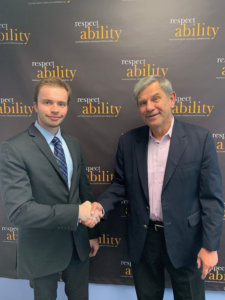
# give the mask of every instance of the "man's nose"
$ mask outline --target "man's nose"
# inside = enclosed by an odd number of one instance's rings
[[[51,105],[51,111],[55,113],[58,113],[59,109],[58,105],[55,103]]]
[[[153,101],[148,100],[146,106],[146,110],[149,111],[150,111],[154,110],[154,106],[152,102]]]

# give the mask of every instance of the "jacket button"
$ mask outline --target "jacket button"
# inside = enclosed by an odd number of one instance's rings
[[[148,227],[148,225],[144,224],[144,228],[147,229]]]
[[[150,209],[148,205],[146,208],[148,211]]]

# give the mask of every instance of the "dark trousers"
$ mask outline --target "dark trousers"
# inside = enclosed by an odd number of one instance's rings
[[[205,293],[204,282],[201,278],[201,273],[198,269],[196,263],[177,269],[175,269],[171,263],[167,253],[165,242],[164,234],[163,230],[157,231],[148,228],[148,233],[142,257],[140,262],[136,264],[132,263],[132,268],[135,286],[138,300],[162,300],[163,298],[165,286],[165,269],[168,271],[171,281],[174,297],[175,300],[205,300]]]
[[[64,270],[62,272],[62,279],[65,283],[65,292],[69,300],[88,300],[88,291],[89,269],[89,258],[83,262],[80,261],[75,250],[74,251],[69,266]],[[48,276],[44,277],[38,278],[31,280],[31,285],[34,290],[34,300],[56,300],[57,296],[57,285],[59,277],[59,273],[55,274],[52,274]]]

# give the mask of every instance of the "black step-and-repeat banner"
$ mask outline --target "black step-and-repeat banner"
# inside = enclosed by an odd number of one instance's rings
[[[0,142],[27,128],[36,119],[32,104],[34,87],[40,79],[52,76],[59,76],[70,84],[73,92],[69,114],[63,125],[64,130],[80,139],[83,147],[88,176],[96,198],[105,190],[112,180],[115,153],[119,136],[130,129],[142,125],[132,93],[133,87],[139,78],[155,74],[165,76],[171,80],[177,93],[176,105],[173,111],[174,115],[179,119],[209,128],[213,135],[216,145],[222,174],[225,175],[225,22],[224,14],[225,8],[224,0],[209,1],[201,0],[173,0],[167,1],[135,0],[1,0],[0,13]],[[100,246],[99,254],[92,260],[90,281],[96,283],[133,284],[131,266],[127,253],[126,242],[126,228],[127,200],[125,199],[102,225],[102,233],[99,238]],[[0,277],[16,278],[16,242],[19,232],[7,222],[1,203],[0,214]],[[219,253],[219,263],[207,276],[206,285],[209,290],[225,290],[225,236],[223,236]]]

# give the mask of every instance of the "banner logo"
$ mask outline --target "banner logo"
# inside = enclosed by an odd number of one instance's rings
[[[121,64],[123,68],[123,75],[122,80],[139,80],[140,78],[149,76],[154,75],[165,77],[168,71],[168,68],[156,65],[155,63],[148,63],[145,58],[140,58],[138,59],[134,58],[132,59],[121,59]]]
[[[2,241],[5,242],[16,242],[18,238],[18,228],[14,227],[3,227],[1,228],[2,234]]]
[[[208,24],[205,22],[199,22],[193,17],[189,18],[171,18],[169,23],[175,27],[172,33],[172,38],[171,36],[170,40],[214,40],[216,37],[220,28],[219,26],[212,26]]]
[[[215,282],[220,283],[223,281],[225,284],[225,268],[224,266],[220,266],[216,265],[218,266],[214,266],[210,272],[207,276],[206,280],[204,281],[209,282],[213,282],[211,281]]]
[[[34,81],[39,81],[42,79],[52,77],[57,77],[62,79],[66,81],[73,81],[76,75],[77,71],[77,69],[72,69],[64,66],[60,64],[55,64],[55,62],[53,61],[42,61],[36,62],[38,61],[33,61],[32,64],[32,66],[35,71],[35,78],[31,80]]]
[[[175,116],[179,116],[198,117],[210,117],[210,116],[212,112],[215,107],[214,105],[206,104],[203,103],[199,100],[192,100],[192,97],[190,96],[186,96],[182,97],[177,97],[176,99],[175,106],[172,110],[172,112]]]
[[[79,36],[78,40],[74,41],[77,43],[82,43],[101,42],[113,42],[117,43],[121,37],[122,29],[119,29],[113,28],[108,25],[101,25],[98,20],[90,21],[84,20],[86,21],[75,21],[74,24],[75,29],[78,31]]]
[[[212,135],[214,139],[216,147],[217,152],[225,152],[225,134],[223,133],[213,133]]]
[[[111,236],[108,234],[103,233],[98,239],[99,241],[99,245],[102,247],[110,247],[117,248],[119,245],[122,239],[121,237],[115,237]]]
[[[100,166],[87,166],[86,168],[88,180],[89,180],[90,184],[109,184],[112,182],[114,175],[110,170],[102,170]]]
[[[121,267],[123,268],[122,273],[124,275],[119,276],[123,278],[125,277],[126,278],[132,278],[133,276],[132,272],[131,263],[130,261],[121,261]]]
[[[117,118],[119,115],[121,111],[122,107],[121,105],[114,105],[107,101],[100,100],[100,97],[90,98],[89,97],[85,98],[78,97],[77,100],[77,104],[78,102],[81,106],[81,110],[77,116],[78,117],[98,117],[103,118],[103,117],[107,118],[112,117]]]
[[[0,100],[0,117],[31,117],[33,112],[33,105],[22,104],[24,103],[23,102],[14,100],[14,98],[5,97],[1,97]]]
[[[22,45],[26,45],[29,43],[30,35],[32,35],[28,32],[24,32],[20,30],[17,28],[9,27],[9,25],[7,24],[0,24],[0,45],[3,44],[11,44]]]
[[[224,63],[225,65],[225,58],[223,57],[219,57],[221,58],[217,58],[217,63],[219,67],[218,76],[217,75],[216,79],[225,79],[225,68]]]

